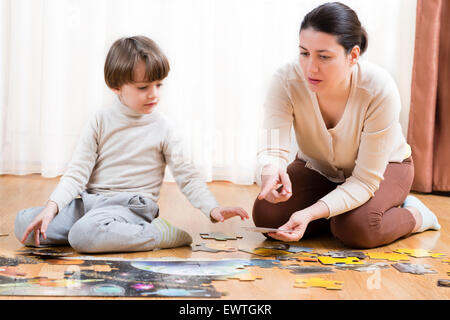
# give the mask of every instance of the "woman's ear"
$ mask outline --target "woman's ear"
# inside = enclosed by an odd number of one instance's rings
[[[352,49],[349,54],[350,64],[351,66],[355,65],[358,61],[360,54],[360,47],[357,45],[355,45]]]

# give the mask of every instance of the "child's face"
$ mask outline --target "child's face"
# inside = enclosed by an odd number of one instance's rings
[[[120,88],[112,89],[119,97],[120,101],[129,108],[140,114],[150,114],[156,107],[159,101],[161,88],[163,81],[161,80],[151,82],[145,81],[145,63],[141,61],[137,65],[134,71],[134,80],[135,82],[122,85]]]

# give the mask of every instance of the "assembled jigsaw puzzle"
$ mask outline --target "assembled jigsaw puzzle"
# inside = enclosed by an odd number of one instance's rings
[[[398,249],[393,252],[365,252],[345,250],[323,251],[282,242],[265,242],[253,248],[240,248],[237,241],[231,245],[223,240],[235,240],[240,237],[214,232],[201,234],[205,238],[222,242],[210,241],[190,245],[192,252],[206,251],[210,253],[245,252],[262,258],[208,260],[204,258],[198,259],[140,259],[104,258],[92,256],[69,256],[77,253],[63,248],[26,248],[19,250],[12,256],[0,256],[0,296],[103,296],[126,297],[176,297],[219,298],[227,294],[216,290],[212,281],[221,281],[238,280],[238,282],[263,281],[263,273],[259,274],[258,268],[285,270],[294,275],[305,274],[336,274],[336,270],[343,272],[350,270],[361,272],[369,272],[386,269],[391,266],[401,272],[418,275],[437,274],[429,265],[409,263],[410,259],[431,259],[447,263],[449,259],[439,259],[445,255],[421,249]],[[294,287],[299,288],[319,287],[331,290],[341,290],[344,282],[319,278],[296,279]],[[439,278],[437,285],[441,287],[448,287],[448,280]],[[386,262],[373,262],[368,259],[388,260]]]
[[[211,280],[221,280],[235,278],[246,281],[262,278],[245,270],[245,266],[253,266],[272,267],[276,265],[273,261],[255,261],[259,259],[191,260],[180,259],[172,260],[118,260],[98,259],[86,260],[85,257],[44,259],[37,256],[18,256],[10,257],[0,256],[0,295],[49,296],[104,296],[137,297],[151,296],[164,297],[192,297],[215,298],[220,297],[224,294],[217,291],[211,284]]]

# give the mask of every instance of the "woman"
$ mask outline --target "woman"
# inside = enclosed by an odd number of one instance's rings
[[[410,147],[405,140],[398,120],[401,106],[398,90],[394,81],[387,72],[372,64],[358,59],[368,46],[367,35],[355,12],[347,6],[337,2],[321,5],[306,15],[300,27],[300,56],[298,61],[286,65],[278,70],[273,79],[266,102],[263,127],[264,140],[258,156],[260,167],[261,191],[254,204],[253,217],[256,226],[277,228],[295,231],[268,233],[269,237],[285,241],[296,241],[307,235],[331,228],[331,233],[349,247],[371,248],[387,244],[401,237],[429,229],[439,230],[440,226],[435,215],[416,198],[408,195],[413,181],[414,170]],[[293,125],[299,150],[296,159],[287,167],[288,152],[290,144],[290,130]]]

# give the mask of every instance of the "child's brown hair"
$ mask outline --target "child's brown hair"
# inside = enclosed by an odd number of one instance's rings
[[[105,82],[111,89],[119,88],[125,84],[135,82],[134,75],[134,69],[138,62],[143,61],[146,66],[145,81],[151,82],[164,79],[168,74],[170,70],[168,59],[156,43],[147,37],[143,36],[134,36],[132,37],[127,37],[116,40],[111,47],[106,58],[104,69]]]

